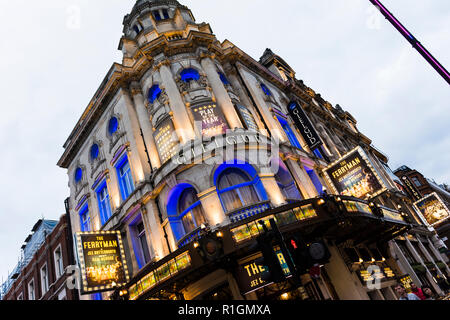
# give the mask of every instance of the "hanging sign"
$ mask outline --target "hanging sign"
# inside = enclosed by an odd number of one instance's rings
[[[323,172],[328,181],[333,187],[335,192],[340,195],[351,196],[364,199],[365,198],[373,197],[383,192],[387,189],[378,174],[376,170],[371,164],[369,159],[361,147],[357,147],[346,155],[323,170]]]
[[[120,231],[105,231],[101,232],[80,232],[76,233],[77,244],[79,259],[81,267],[82,285],[82,293],[88,293],[99,292],[111,290],[121,286],[126,285],[129,280],[129,276]]]
[[[423,219],[429,226],[433,227],[441,223],[450,218],[450,211],[444,203],[440,198],[438,194],[434,192],[414,203],[414,205],[420,213]]]
[[[320,147],[323,143],[320,138],[320,137],[305,113],[301,107],[297,102],[291,102],[288,107],[289,113],[294,122],[311,150],[314,150]]]

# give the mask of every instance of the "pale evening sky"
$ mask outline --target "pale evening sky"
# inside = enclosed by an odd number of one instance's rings
[[[449,86],[385,19],[373,7],[368,0],[244,0],[179,0],[192,10],[197,22],[209,22],[219,41],[228,39],[257,60],[268,47],[282,57],[296,70],[297,76],[333,105],[339,104],[357,119],[359,129],[374,141],[374,145],[389,156],[392,170],[405,163],[440,183],[450,183],[450,137]],[[134,0],[14,0],[0,0],[0,53],[0,104],[2,112],[0,119],[0,144],[2,152],[0,159],[0,276],[5,278],[16,265],[23,242],[38,218],[57,219],[64,213],[64,200],[69,194],[66,172],[55,165],[63,152],[62,146],[114,61],[121,62],[121,53],[117,49],[122,32],[123,16],[131,10]],[[448,70],[450,66],[450,2],[439,0],[383,0],[383,2]]]

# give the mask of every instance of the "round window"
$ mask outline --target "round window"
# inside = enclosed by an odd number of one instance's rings
[[[116,117],[112,117],[109,122],[109,126],[108,128],[109,132],[111,135],[115,133],[116,131],[117,133],[118,127],[118,119]]]

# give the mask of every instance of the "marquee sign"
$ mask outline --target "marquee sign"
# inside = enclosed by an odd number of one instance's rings
[[[224,115],[220,107],[219,107],[214,103],[191,107],[191,110],[195,121],[198,126],[202,136],[210,137],[218,135],[225,134],[227,129],[229,128]]]
[[[258,265],[255,261],[258,259],[252,259],[252,260],[239,266],[236,271],[237,281],[240,288],[242,294],[244,295],[262,288],[271,284],[261,279],[261,275],[265,270],[265,266]],[[290,276],[291,274],[289,268],[282,252],[278,248],[275,253],[279,261],[285,275]]]
[[[126,284],[129,280],[129,276],[120,231],[104,231],[100,232],[80,232],[76,233],[78,254],[81,267],[82,283],[82,293],[89,293],[106,291],[114,289],[116,285],[120,287]]]
[[[372,165],[366,154],[361,147],[357,147],[346,155],[323,170],[324,175],[337,194],[365,199],[366,198],[373,197],[383,192],[387,189],[376,170]]]
[[[301,107],[297,102],[291,102],[288,107],[289,113],[294,122],[311,150],[319,148],[323,143],[308,117]]]
[[[421,199],[414,203],[414,206],[417,208],[421,215],[423,220],[425,221],[427,225],[433,227],[449,219],[450,217],[450,211],[445,204],[441,199],[438,194],[434,192]]]

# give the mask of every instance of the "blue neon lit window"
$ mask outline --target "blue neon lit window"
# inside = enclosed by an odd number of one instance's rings
[[[75,172],[75,182],[77,183],[81,181],[83,177],[83,170],[81,168],[77,168]]]
[[[201,206],[201,202],[198,198],[197,193],[194,188],[191,187],[183,191],[180,196],[178,202],[178,217],[181,221],[184,228],[185,234],[188,234],[196,229],[206,222],[204,216],[203,207]]]
[[[103,226],[108,220],[109,220],[112,214],[112,213],[109,194],[107,188],[106,181],[102,183],[102,184],[97,191],[97,196],[100,214],[101,221]]]
[[[91,230],[90,217],[88,205],[86,205],[80,212],[80,227],[82,232],[90,232]]]
[[[193,80],[199,80],[200,76],[197,70],[196,70],[192,68],[186,68],[188,69],[184,69],[180,74],[181,78],[181,80],[185,82],[189,82]]]
[[[155,100],[159,98],[162,92],[162,91],[158,85],[154,85],[150,88],[148,98],[150,103],[154,103]]]
[[[262,83],[260,84],[262,91],[263,89],[263,91],[267,96],[271,96],[272,94],[268,87],[264,84]]]
[[[102,294],[100,293],[94,293],[96,294],[92,294],[92,300],[98,301],[102,300]]]
[[[222,72],[218,72],[220,78],[224,85],[228,85],[230,84],[227,78]]]
[[[223,172],[218,180],[219,197],[226,212],[231,212],[240,208],[252,205],[261,201],[254,185],[258,182],[258,176],[251,180],[243,171],[231,167]]]
[[[318,158],[323,159],[323,157],[321,151],[319,149],[315,149],[313,152]]]
[[[128,158],[127,156],[124,156],[121,160],[116,167],[118,176],[119,184],[120,189],[122,198],[125,201],[134,190],[134,185]]]
[[[291,144],[293,146],[299,149],[303,149],[302,148],[294,133],[288,123],[284,118],[280,117],[277,116],[278,119]]]
[[[323,191],[323,186],[320,181],[319,177],[317,175],[314,170],[306,166],[304,166],[305,169],[309,176],[317,191],[319,195],[321,195]]]
[[[99,154],[99,146],[97,144],[93,144],[90,151],[91,159],[94,160],[98,158]]]
[[[111,135],[118,131],[118,119],[116,117],[112,117],[109,122],[108,130]]]
[[[162,9],[162,11],[164,19],[169,19],[169,17],[168,10],[166,9]]]

